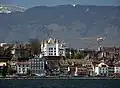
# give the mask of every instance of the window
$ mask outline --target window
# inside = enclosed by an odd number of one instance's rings
[[[40,65],[39,68],[40,69],[41,69]]]
[[[49,48],[49,50],[53,50],[53,48]]]
[[[24,73],[25,73],[24,69],[23,72]]]
[[[23,70],[25,69],[24,67]]]
[[[43,65],[42,67],[41,65],[41,69],[44,69]]]
[[[56,53],[53,54],[56,55]]]
[[[41,59],[36,59],[36,62],[39,62],[40,60]]]
[[[53,53],[49,53],[49,55],[53,55]]]
[[[49,48],[49,52],[53,52],[53,48]]]

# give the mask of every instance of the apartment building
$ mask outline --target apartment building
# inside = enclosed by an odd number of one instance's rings
[[[99,76],[107,76],[108,74],[108,65],[103,62],[100,63],[96,66],[94,70],[96,75]]]
[[[119,61],[115,63],[114,72],[116,74],[120,74],[120,62]]]
[[[29,62],[30,61],[20,61],[22,62],[17,62],[16,64],[17,74],[22,75],[26,75],[28,71],[29,69],[30,71]]]
[[[45,75],[45,66],[46,62],[44,58],[41,58],[37,56],[35,56],[35,57],[29,60],[30,64],[30,67],[31,73],[39,76],[40,75]]]

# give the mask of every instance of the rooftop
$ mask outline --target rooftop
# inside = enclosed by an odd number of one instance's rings
[[[22,62],[18,62],[15,64],[23,65],[27,65],[31,62],[27,61],[20,61]]]

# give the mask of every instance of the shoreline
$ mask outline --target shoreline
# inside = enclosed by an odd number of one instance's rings
[[[110,80],[115,79],[120,79],[119,77],[114,78],[116,77],[112,78],[114,77],[0,77],[0,79],[9,79],[7,80],[12,79],[17,79],[15,80],[20,79],[26,79],[24,80],[29,79],[27,80],[31,79],[29,80],[40,79],[58,79],[56,80],[63,79],[77,79],[80,80],[78,79],[85,80],[87,79],[92,80],[100,80],[105,79],[103,80],[112,79]]]

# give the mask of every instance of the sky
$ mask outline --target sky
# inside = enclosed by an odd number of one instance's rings
[[[42,5],[43,7],[44,5],[47,6],[62,5],[65,4],[74,4],[89,5],[120,5],[120,0],[0,0],[0,4],[11,4],[23,6],[29,8],[30,7]]]

